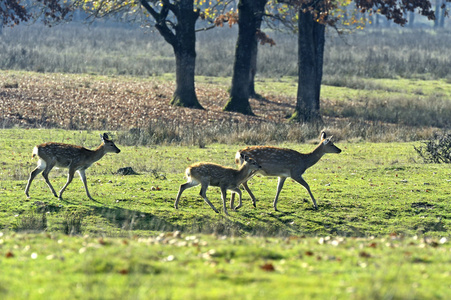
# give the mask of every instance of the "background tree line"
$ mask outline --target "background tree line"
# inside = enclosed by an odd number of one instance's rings
[[[182,0],[108,0],[98,1],[76,0],[67,3],[56,0],[37,0],[33,1],[5,0],[0,7],[0,12],[3,26],[13,25],[39,18],[47,24],[51,24],[72,18],[75,11],[82,10],[89,20],[113,16],[127,22],[132,22],[154,27],[171,46],[174,52],[176,69],[176,86],[170,103],[174,105],[202,109],[195,92],[196,38],[196,31],[211,29],[217,26],[238,26],[238,32],[229,101],[223,109],[252,115],[252,109],[249,103],[249,98],[255,95],[254,82],[258,49],[258,44],[275,43],[262,29],[262,23],[266,22],[268,27],[286,28],[296,32],[298,39],[298,87],[296,107],[291,119],[303,122],[314,122],[321,121],[320,110],[320,90],[322,80],[326,26],[339,29],[340,25],[346,23],[350,26],[365,22],[366,18],[360,17],[366,14],[370,17],[382,16],[396,24],[404,26],[412,19],[412,13],[417,13],[433,20],[439,25],[447,14],[446,3],[451,0],[441,1],[408,0],[387,2],[382,0],[325,0],[321,1],[305,0],[250,0],[228,1]]]

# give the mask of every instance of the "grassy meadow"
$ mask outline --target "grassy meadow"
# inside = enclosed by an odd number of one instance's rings
[[[0,288],[3,299],[65,299],[227,299],[231,298],[248,299],[319,299],[380,299],[384,298],[407,299],[446,299],[449,294],[449,243],[444,240],[433,241],[411,238],[388,237],[383,239],[335,238],[241,238],[171,234],[167,233],[150,238],[117,239],[59,235],[53,234],[1,236],[2,247],[7,249],[2,259],[2,268]]]
[[[81,182],[77,177],[69,186],[62,200],[53,197],[40,174],[31,185],[29,200],[23,193],[29,173],[34,169],[36,162],[29,157],[34,144],[49,140],[80,144],[80,139],[84,140],[84,145],[93,149],[99,142],[98,132],[74,132],[50,129],[10,129],[2,130],[1,173],[2,228],[17,231],[33,230],[33,222],[39,223],[49,231],[65,232],[66,223],[81,218],[79,226],[73,226],[77,234],[90,234],[113,237],[117,236],[152,235],[159,231],[174,230],[191,233],[212,233],[236,236],[258,235],[271,236],[321,236],[330,235],[358,237],[385,236],[393,233],[410,236],[423,234],[438,238],[447,235],[450,224],[450,180],[451,170],[448,165],[424,164],[414,150],[413,145],[420,143],[352,143],[344,141],[336,143],[343,151],[340,155],[328,154],[316,165],[307,171],[304,177],[309,182],[318,201],[319,210],[315,211],[307,193],[302,187],[289,179],[280,196],[279,212],[273,212],[272,205],[277,179],[268,177],[257,177],[252,180],[252,187],[258,200],[256,209],[252,207],[250,197],[245,194],[243,208],[227,217],[223,214],[216,215],[198,195],[199,188],[185,190],[178,211],[172,206],[179,187],[184,181],[184,169],[190,164],[201,161],[211,161],[233,167],[235,151],[246,145],[211,144],[205,147],[164,145],[147,147],[125,146],[119,145],[122,152],[116,155],[109,154],[88,170],[89,187],[95,201],[87,199]],[[66,180],[66,172],[62,169],[55,169],[50,173],[56,189],[62,187]],[[302,145],[292,144],[281,145],[305,152],[313,150],[316,140]],[[219,189],[209,188],[210,200],[221,210]],[[131,166],[139,175],[117,175],[117,169]]]
[[[296,40],[292,35],[273,32],[277,46],[260,48],[256,89],[263,97],[251,100],[253,107],[260,115],[249,121],[221,112],[229,86],[236,32],[225,28],[197,35],[196,87],[205,112],[190,112],[166,107],[172,88],[174,60],[170,47],[152,31],[129,26],[67,25],[50,28],[35,25],[4,29],[0,39],[0,278],[0,299],[399,299],[447,299],[451,291],[451,166],[444,164],[425,164],[414,149],[438,133],[449,133],[451,109],[450,31],[374,29],[343,36],[328,31],[321,102],[322,126],[287,123],[284,117],[292,112],[296,91]],[[287,180],[280,195],[277,213],[272,206],[277,184],[277,178],[257,176],[250,181],[250,187],[257,198],[257,208],[253,207],[250,197],[243,190],[243,208],[223,214],[219,188],[210,187],[206,195],[221,213],[215,214],[199,195],[199,187],[184,191],[177,211],[174,202],[187,165],[201,161],[210,161],[233,167],[236,150],[252,144],[276,145],[306,152],[314,150],[323,127],[343,153],[326,155],[304,174],[319,205],[315,211],[307,191],[291,179]],[[77,144],[91,149],[98,146],[102,132],[108,132],[122,151],[118,154],[108,154],[86,171],[92,201],[87,198],[81,180],[76,176],[61,199],[54,198],[40,174],[34,181],[27,199],[24,192],[29,174],[37,165],[31,154],[34,145],[50,141]],[[164,111],[164,120],[150,114],[148,126],[112,126],[122,123],[103,116],[102,111],[108,111],[116,98],[114,113],[125,124],[144,102]],[[53,169],[49,176],[56,191],[66,183],[66,169]],[[81,108],[76,114],[96,120],[95,124],[77,123],[67,113]],[[95,98],[97,111],[88,111],[81,100]],[[120,175],[117,169],[131,166],[138,175]],[[172,116],[184,116],[180,123]],[[211,119],[220,116],[221,123]]]
[[[132,146],[118,145],[122,153],[107,155],[87,171],[88,183],[94,202],[87,198],[80,180],[75,177],[60,201],[53,196],[40,175],[32,183],[29,199],[23,194],[28,175],[37,162],[29,157],[35,144],[51,140],[83,145],[93,149],[99,142],[99,132],[49,129],[2,129],[0,141],[0,153],[2,168],[0,175],[0,261],[2,265],[0,292],[3,299],[40,298],[164,299],[273,298],[337,298],[341,299],[420,298],[445,298],[451,288],[449,284],[451,207],[450,198],[451,170],[449,166],[422,163],[412,147],[420,142],[398,143],[377,143],[340,141],[335,144],[344,151],[340,154],[328,154],[304,174],[320,207],[314,210],[306,190],[288,179],[279,199],[279,213],[271,208],[276,186],[276,178],[254,177],[250,186],[257,198],[257,208],[253,208],[250,198],[244,191],[243,207],[237,211],[229,210],[229,218],[222,212],[219,188],[208,188],[208,197],[221,213],[215,214],[198,194],[200,188],[193,188],[184,192],[177,211],[172,206],[180,184],[184,183],[184,168],[191,163],[208,160],[233,167],[234,151],[246,145],[232,144],[212,144],[205,147],[176,145]],[[49,175],[56,190],[65,183],[66,175],[63,170],[53,170]],[[311,140],[306,143],[281,145],[305,152],[312,150],[318,141]],[[139,175],[118,175],[117,168],[131,166]],[[111,132],[115,138],[120,133]]]

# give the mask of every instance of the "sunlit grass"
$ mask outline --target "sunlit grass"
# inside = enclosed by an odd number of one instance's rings
[[[147,238],[125,238],[71,237],[55,234],[28,235],[18,234],[14,235],[2,234],[0,238],[3,270],[0,274],[0,293],[3,299],[32,298],[60,299],[64,298],[145,299],[230,298],[325,299],[378,299],[387,297],[402,298],[446,298],[449,292],[449,267],[448,238],[436,239],[404,238],[396,235],[379,238],[364,239],[327,237],[321,238],[236,238],[201,235],[185,235],[177,232],[160,234]]]
[[[317,200],[319,208],[315,211],[306,191],[292,180],[287,180],[279,198],[279,212],[273,211],[272,202],[276,188],[276,178],[256,176],[249,183],[257,198],[257,208],[253,208],[249,197],[244,191],[244,206],[238,211],[229,210],[230,216],[214,213],[198,194],[198,189],[186,190],[176,211],[173,206],[179,185],[185,182],[183,168],[196,161],[210,161],[233,167],[234,152],[245,145],[208,144],[205,148],[177,145],[129,146],[117,144],[122,153],[108,155],[87,170],[88,183],[94,201],[87,199],[80,179],[76,178],[67,189],[63,201],[53,197],[41,176],[34,181],[27,200],[24,190],[28,174],[36,165],[30,156],[32,146],[43,141],[54,140],[94,147],[99,143],[98,131],[70,131],[50,129],[2,129],[0,133],[0,153],[2,168],[0,176],[0,259],[3,266],[0,275],[0,294],[2,299],[28,298],[32,299],[91,298],[115,299],[260,298],[378,299],[387,297],[404,298],[445,298],[449,293],[449,235],[451,223],[450,188],[451,169],[448,165],[424,164],[413,148],[414,143],[375,143],[339,141],[335,144],[344,151],[339,154],[327,154],[318,164],[307,170],[304,176]],[[66,181],[65,170],[54,170],[49,174],[55,188],[60,188]],[[284,143],[279,145],[305,152],[310,151],[316,146],[313,142],[304,144]],[[217,208],[221,208],[220,191],[210,187],[206,194]],[[139,175],[124,176],[116,174],[117,168],[131,166]]]
[[[188,165],[200,161],[209,161],[233,167],[235,151],[246,145],[209,144],[204,147],[160,145],[142,147],[117,144],[122,153],[107,155],[87,171],[88,183],[94,202],[86,198],[81,181],[76,177],[67,189],[63,201],[53,197],[41,176],[34,181],[30,190],[30,200],[23,193],[29,173],[36,166],[36,160],[31,160],[30,153],[35,144],[51,140],[84,145],[91,149],[99,144],[99,132],[88,132],[53,130],[33,130],[10,129],[2,131],[1,165],[0,200],[3,206],[1,224],[2,228],[12,229],[23,215],[38,210],[48,212],[47,225],[50,231],[64,231],[64,220],[68,218],[67,211],[83,211],[82,232],[116,236],[133,234],[134,230],[146,235],[159,230],[181,230],[185,232],[215,232],[230,235],[310,235],[379,236],[396,232],[408,235],[426,234],[439,237],[449,230],[450,222],[449,188],[451,171],[448,165],[424,164],[414,149],[414,143],[370,143],[338,141],[337,145],[344,151],[340,155],[327,154],[320,162],[305,173],[304,177],[310,185],[319,205],[319,210],[315,211],[305,189],[291,180],[287,181],[280,196],[279,205],[280,212],[274,212],[272,206],[277,184],[275,178],[257,176],[249,182],[257,198],[257,209],[252,207],[249,196],[244,192],[244,207],[237,212],[231,211],[231,218],[215,214],[204,202],[195,188],[184,192],[178,211],[172,206],[180,184],[184,183],[184,170]],[[51,183],[59,190],[66,182],[66,170],[62,169],[50,172]],[[316,140],[309,144],[298,144],[286,143],[279,146],[292,148],[302,152],[309,152],[314,148]],[[221,207],[219,190],[211,187],[208,191],[209,198],[217,208]],[[126,176],[117,174],[117,169],[131,166],[139,175]]]

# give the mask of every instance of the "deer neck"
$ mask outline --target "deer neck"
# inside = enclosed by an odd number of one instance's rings
[[[306,154],[305,167],[306,169],[316,164],[322,157],[325,154],[324,147],[323,143],[321,143],[310,153]]]
[[[236,179],[236,180],[238,184],[239,185],[245,181],[248,177],[250,173],[249,168],[250,170],[250,166],[248,163],[244,163],[238,171],[238,175]]]
[[[90,159],[91,162],[93,163],[101,159],[106,153],[105,148],[103,142],[101,145],[94,150],[92,150],[92,155]]]

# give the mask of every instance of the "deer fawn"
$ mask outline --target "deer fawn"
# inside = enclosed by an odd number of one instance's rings
[[[244,187],[251,197],[253,202],[254,207],[256,207],[256,199],[248,186],[247,182],[255,173],[259,173],[265,176],[278,176],[278,183],[277,190],[273,205],[274,208],[277,212],[277,203],[279,195],[285,182],[286,178],[290,177],[297,182],[304,186],[308,192],[316,210],[317,204],[308,184],[302,177],[302,174],[309,168],[317,163],[325,153],[340,153],[342,150],[334,145],[330,138],[326,138],[326,134],[323,130],[321,133],[321,142],[311,153],[305,154],[300,153],[294,150],[267,146],[251,146],[237,151],[235,160],[238,165],[243,164],[242,156],[245,155],[255,159],[261,168],[242,183]],[[232,203],[234,196],[232,193]]]
[[[206,193],[208,186],[215,186],[220,187],[221,191],[224,211],[227,216],[226,197],[227,189],[239,195],[239,205],[233,209],[236,210],[242,206],[242,195],[239,187],[252,173],[260,168],[256,161],[244,155],[241,158],[243,162],[238,170],[211,163],[197,163],[190,166],[185,171],[188,182],[181,185],[174,204],[175,208],[178,209],[178,203],[183,192],[185,190],[198,185],[201,184],[201,189],[200,194],[208,205],[217,213],[219,212],[208,199]],[[233,208],[233,201],[230,202],[231,208]]]
[[[93,200],[88,190],[86,179],[85,170],[91,166],[95,162],[99,160],[107,153],[118,153],[121,151],[116,146],[113,141],[109,139],[107,134],[105,133],[101,135],[102,143],[96,150],[90,150],[79,146],[50,142],[35,146],[32,153],[32,157],[37,156],[39,157],[38,165],[30,174],[25,191],[26,196],[29,198],[29,188],[34,178],[41,172],[48,186],[56,198],[57,197],[61,199],[64,191],[71,182],[76,171],[78,172],[84,185],[85,190],[88,197]],[[59,192],[59,196],[57,195],[48,178],[48,174],[54,166],[70,169],[66,183]]]

